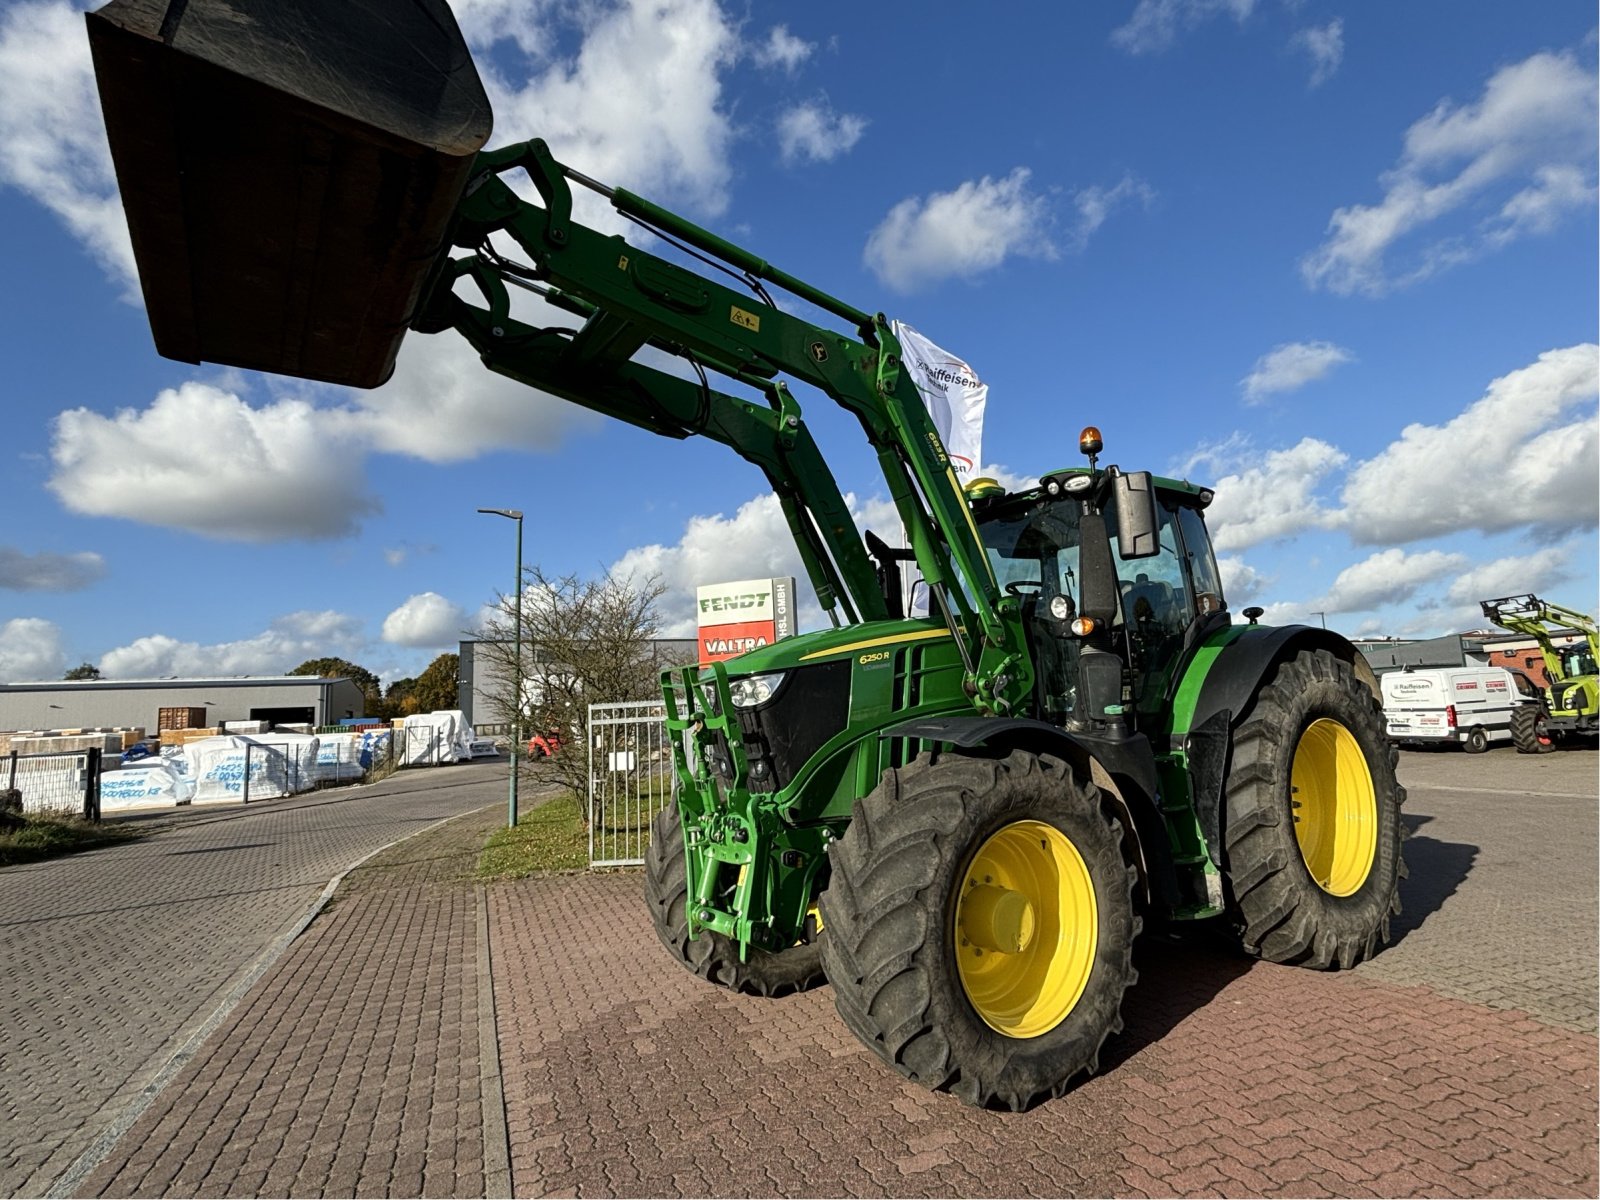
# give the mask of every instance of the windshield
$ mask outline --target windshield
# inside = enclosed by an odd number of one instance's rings
[[[1563,672],[1568,677],[1596,674],[1596,662],[1593,656],[1585,649],[1580,649],[1564,653],[1563,660]]]
[[[1035,658],[1039,707],[1047,720],[1072,712],[1080,643],[1069,628],[1082,602],[1079,574],[1080,500],[1068,497],[1052,500],[1041,497],[992,509],[977,521],[994,574],[1006,593],[1018,599],[1024,629]],[[1120,602],[1110,630],[1115,649],[1132,670],[1132,694],[1137,708],[1159,712],[1174,667],[1195,619],[1224,609],[1220,577],[1200,513],[1163,496],[1158,505],[1157,553],[1141,559],[1114,558]],[[1115,510],[1107,514],[1108,523],[1115,529]]]

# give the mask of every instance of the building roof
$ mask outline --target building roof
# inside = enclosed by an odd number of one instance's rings
[[[348,677],[329,677],[298,675],[279,676],[241,676],[171,677],[144,679],[113,679],[30,681],[0,684],[0,691],[36,691],[74,689],[91,690],[172,688],[179,687],[256,687],[291,685],[324,684],[346,681]]]

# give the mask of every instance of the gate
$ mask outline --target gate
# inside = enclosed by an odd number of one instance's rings
[[[642,701],[589,705],[589,859],[591,867],[643,865],[651,820],[672,799],[674,772],[662,701]]]

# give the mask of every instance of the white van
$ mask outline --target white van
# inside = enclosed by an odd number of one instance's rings
[[[1404,669],[1384,673],[1380,679],[1388,736],[1395,742],[1425,744],[1456,743],[1472,753],[1485,751],[1491,742],[1511,740],[1510,721],[1513,710],[1524,700],[1510,671],[1494,667],[1466,667],[1442,669]]]

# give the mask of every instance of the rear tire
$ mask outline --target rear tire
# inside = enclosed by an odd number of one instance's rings
[[[831,879],[821,899],[823,960],[841,1017],[867,1048],[906,1077],[934,1090],[949,1090],[968,1105],[1021,1111],[1063,1093],[1078,1074],[1097,1071],[1102,1043],[1121,1028],[1121,999],[1136,977],[1130,950],[1141,925],[1130,898],[1136,875],[1121,851],[1122,829],[1097,789],[1060,760],[1015,750],[1004,759],[924,755],[904,768],[885,772],[877,789],[856,803],[850,828],[830,849]]]
[[[1489,744],[1487,736],[1482,727],[1473,726],[1467,730],[1465,739],[1462,744],[1465,752],[1473,754],[1480,754],[1488,750]]]
[[[1546,727],[1546,715],[1541,705],[1523,704],[1513,710],[1510,723],[1513,741],[1517,751],[1524,754],[1537,754],[1548,753],[1554,750],[1554,741]]]
[[[1406,874],[1400,846],[1406,833],[1399,814],[1405,793],[1394,774],[1397,751],[1387,742],[1382,711],[1348,664],[1321,650],[1305,651],[1280,664],[1271,681],[1259,691],[1234,735],[1225,793],[1224,870],[1246,952],[1269,961],[1318,968],[1353,967],[1390,939],[1390,918],[1401,911],[1397,882]]]
[[[806,942],[776,953],[752,947],[745,962],[740,961],[736,943],[719,933],[703,929],[696,938],[689,937],[687,909],[687,861],[678,805],[671,803],[652,820],[650,841],[645,854],[645,895],[658,938],[677,962],[704,980],[739,993],[776,998],[824,983],[819,945]]]

